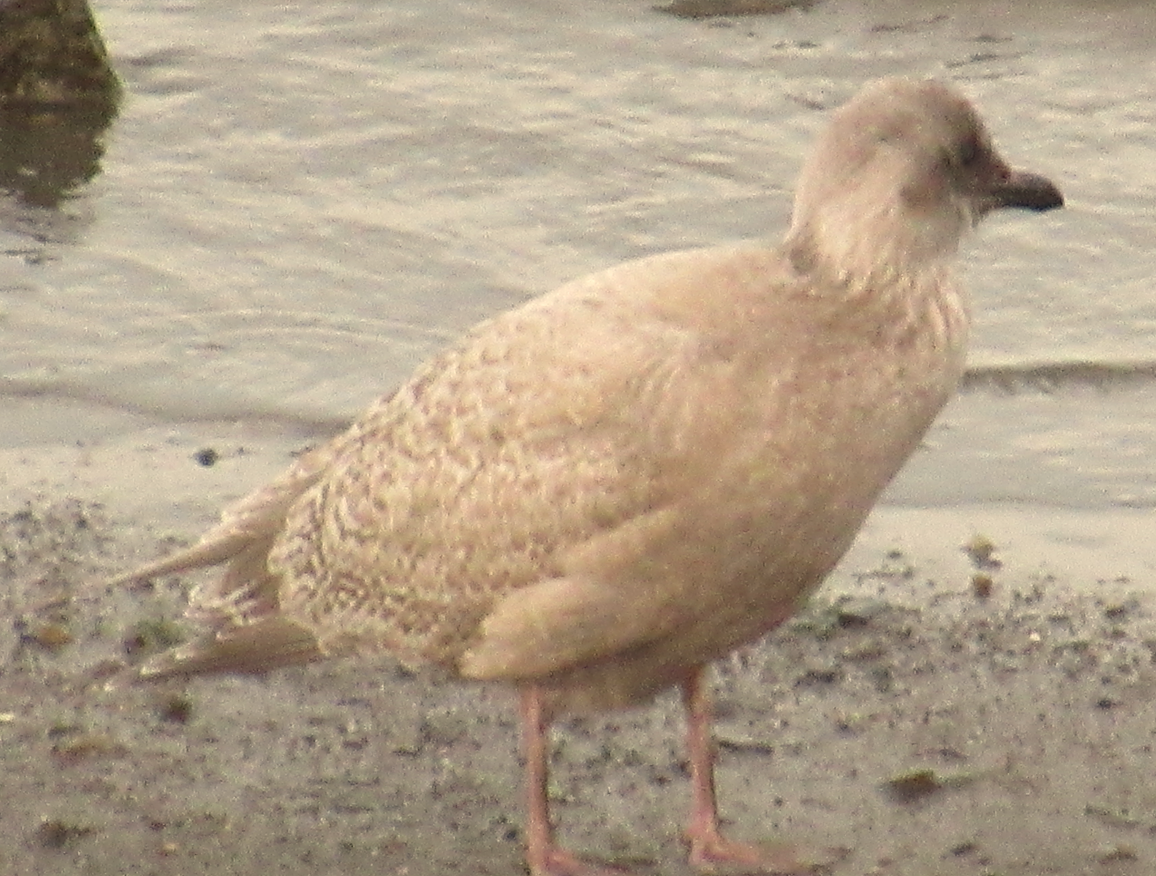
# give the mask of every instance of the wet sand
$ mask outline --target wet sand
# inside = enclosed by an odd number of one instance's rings
[[[220,424],[173,428],[122,415],[108,417],[104,437],[81,444],[64,439],[73,409],[29,400],[20,423],[58,424],[53,435],[11,432],[1,453],[0,572],[8,621],[0,631],[0,746],[6,803],[0,812],[0,872],[15,874],[523,873],[516,729],[508,690],[436,682],[379,660],[334,662],[257,678],[206,678],[183,683],[135,684],[130,669],[163,643],[190,633],[179,617],[190,578],[175,576],[143,589],[117,592],[99,584],[102,577],[195,536],[223,504],[280,471],[303,438]],[[850,852],[831,872],[850,874],[1148,874],[1156,867],[1156,790],[1152,789],[1156,727],[1156,623],[1150,581],[1156,558],[1143,512],[1076,512],[1027,506],[986,506],[944,509],[880,507],[850,555],[802,617],[717,668],[721,799],[736,836],[845,847]],[[567,726],[556,737],[553,797],[563,836],[572,846],[648,873],[685,873],[678,835],[687,801],[678,704],[668,695],[653,706]]]

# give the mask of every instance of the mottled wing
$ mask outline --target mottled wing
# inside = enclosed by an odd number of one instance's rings
[[[271,567],[282,580],[282,609],[315,630],[325,651],[387,649],[412,660],[431,660],[452,667],[499,596],[562,574],[566,552],[631,520],[657,512],[666,501],[662,453],[657,453],[645,411],[694,339],[681,325],[640,319],[635,304],[625,305],[598,287],[597,294],[550,298],[480,327],[467,340],[428,365],[390,399],[374,408],[355,426],[327,474],[291,511],[271,554]],[[615,637],[603,621],[606,642]]]
[[[716,477],[716,449],[727,446],[744,481],[749,457],[767,442],[749,393],[776,396],[761,374],[737,374],[749,364],[734,355],[733,328],[776,309],[790,274],[774,251],[747,247],[673,254],[624,265],[579,281],[483,325],[417,372],[407,384],[369,409],[348,432],[299,461],[283,478],[236,506],[202,544],[147,571],[227,561],[225,575],[194,592],[194,613],[217,623],[218,637],[171,655],[158,672],[261,668],[326,654],[386,650],[414,663],[433,662],[473,677],[521,677],[557,671],[698,627],[702,642],[690,636],[692,659],[707,659],[719,643],[746,633],[721,612],[713,626],[701,619],[732,599],[722,585],[736,574],[710,552],[752,522],[731,519],[728,484]],[[700,519],[712,519],[715,535],[702,539]],[[776,347],[770,336],[756,339],[760,349]]]

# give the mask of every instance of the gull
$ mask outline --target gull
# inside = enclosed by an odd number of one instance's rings
[[[873,82],[835,113],[802,168],[786,239],[670,253],[629,262],[589,275],[479,325],[365,412],[347,432],[300,456],[282,477],[234,504],[198,544],[119,578],[124,583],[200,567],[223,566],[222,573],[191,591],[189,615],[208,628],[205,637],[153,658],[141,671],[148,676],[261,671],[331,656],[389,652],[408,665],[436,665],[458,679],[507,682],[518,691],[527,787],[526,858],[532,876],[585,876],[616,871],[578,857],[556,842],[547,794],[548,728],[561,716],[638,705],[671,686],[681,690],[692,799],[686,834],[691,864],[704,869],[735,865],[767,873],[810,873],[805,854],[732,841],[720,831],[705,666],[778,626],[796,611],[844,555],[873,505],[953,393],[963,371],[969,320],[967,297],[952,275],[960,241],[988,212],[1005,207],[1047,211],[1064,203],[1055,184],[1004,163],[971,103],[943,82],[895,78]]]

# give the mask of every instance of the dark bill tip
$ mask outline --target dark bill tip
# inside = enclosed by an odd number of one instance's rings
[[[1037,211],[1045,211],[1061,207],[1064,203],[1063,195],[1051,181],[1040,175],[1019,171],[1013,171],[997,185],[993,193],[996,206],[1000,208],[1019,208]]]

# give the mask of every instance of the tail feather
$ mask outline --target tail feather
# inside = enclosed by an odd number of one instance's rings
[[[141,676],[150,680],[213,673],[229,673],[252,674],[288,666],[306,664],[324,656],[315,635],[296,622],[282,616],[275,616],[224,631],[212,637],[175,648],[148,660],[140,669]]]
[[[111,579],[110,584],[121,586],[143,582],[160,575],[223,564],[256,543],[269,544],[284,525],[289,508],[305,491],[319,480],[336,455],[341,445],[341,437],[301,454],[285,472],[271,483],[250,493],[223,510],[219,523],[206,532],[197,544]]]
[[[284,474],[266,486],[251,493],[224,510],[219,523],[204,534],[199,543],[111,579],[113,586],[140,583],[160,575],[214,566],[226,566],[218,578],[201,583],[192,590],[186,615],[217,630],[216,634],[156,656],[141,666],[140,675],[152,679],[208,673],[257,673],[285,666],[305,664],[324,656],[315,634],[304,624],[280,614],[280,581],[268,566],[268,556],[294,502],[321,478],[342,446],[343,436],[300,455]]]
[[[243,549],[251,539],[250,534],[243,532],[234,532],[218,539],[206,539],[190,547],[141,566],[110,579],[107,584],[114,586],[123,586],[141,583],[161,575],[218,565],[230,559]]]

